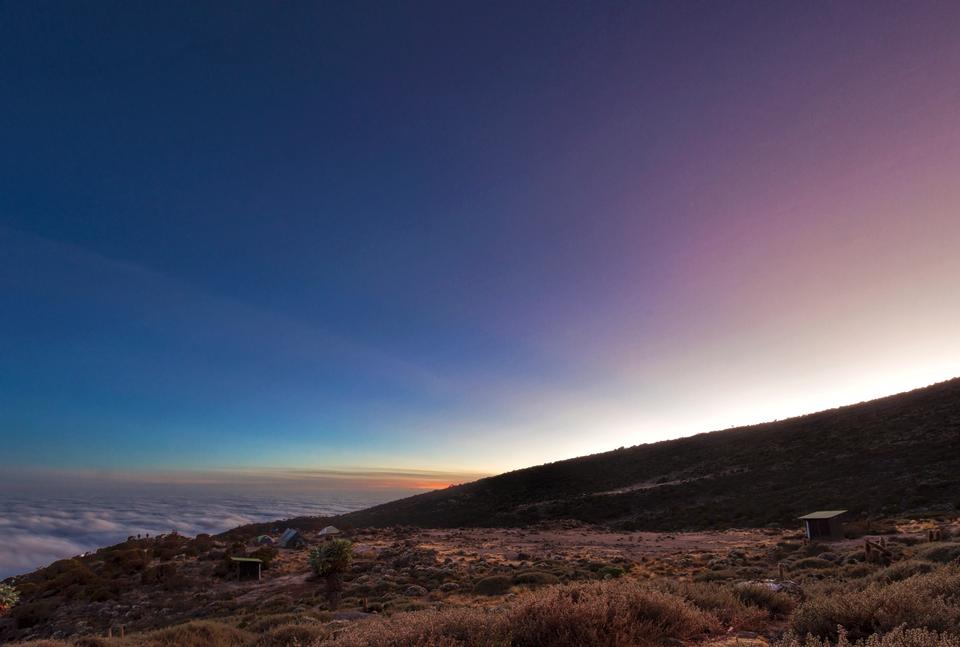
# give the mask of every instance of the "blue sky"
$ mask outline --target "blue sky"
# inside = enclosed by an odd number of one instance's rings
[[[488,472],[844,404],[955,376],[960,354],[953,328],[956,318],[958,165],[956,6],[931,3],[367,3],[22,2],[0,4],[0,428],[7,465],[56,470],[143,470],[393,468]]]

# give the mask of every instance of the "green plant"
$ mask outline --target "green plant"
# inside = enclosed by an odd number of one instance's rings
[[[597,571],[598,576],[603,579],[615,579],[621,577],[625,574],[625,569],[621,567],[608,565],[603,567]]]
[[[0,583],[0,614],[4,613],[18,602],[20,595],[18,591],[11,585]]]
[[[353,544],[348,539],[333,539],[310,551],[309,563],[315,574],[326,579],[326,592],[331,609],[336,609],[339,603],[340,594],[343,587],[342,578],[353,558]]]

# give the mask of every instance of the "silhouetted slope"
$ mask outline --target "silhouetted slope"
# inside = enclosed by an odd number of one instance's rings
[[[544,520],[572,519],[638,529],[668,529],[749,526],[791,521],[799,514],[821,508],[890,515],[910,510],[945,510],[960,506],[960,378],[907,393],[791,419],[628,448],[520,470],[443,490],[427,493],[340,516],[333,523],[360,526],[411,525],[429,527],[526,525]]]

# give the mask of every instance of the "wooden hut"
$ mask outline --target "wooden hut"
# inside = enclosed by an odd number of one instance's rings
[[[815,512],[799,517],[803,525],[805,535],[808,540],[831,540],[842,539],[844,535],[843,520],[846,510],[829,510]]]
[[[255,579],[259,581],[261,579],[262,565],[262,559],[245,557],[235,557],[231,556],[229,559],[233,568],[237,581],[245,579]]]

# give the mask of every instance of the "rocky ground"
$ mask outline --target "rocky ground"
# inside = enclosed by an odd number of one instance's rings
[[[189,538],[173,535],[132,540],[85,556],[62,561],[11,582],[24,594],[2,631],[5,640],[115,635],[156,629],[198,619],[225,619],[247,629],[259,618],[279,614],[298,614],[324,623],[344,623],[405,611],[467,607],[498,608],[525,590],[554,584],[625,578],[653,582],[761,582],[802,599],[804,584],[827,578],[862,561],[861,539],[851,539],[815,547],[804,544],[797,530],[776,528],[687,533],[618,532],[570,523],[528,529],[469,529],[435,530],[404,527],[344,532],[354,543],[355,559],[345,579],[344,596],[336,613],[328,608],[322,583],[312,575],[308,562],[309,545],[323,541],[314,533],[306,533],[308,546],[300,549],[264,549],[246,541],[224,542],[208,536]],[[925,540],[931,520],[914,520],[887,527],[886,541],[897,554]],[[234,581],[229,575],[225,556],[260,555],[268,564],[260,581]],[[729,629],[733,637],[762,644],[779,636],[785,628],[784,618]],[[936,526],[959,533],[956,521],[946,525],[941,519]]]

